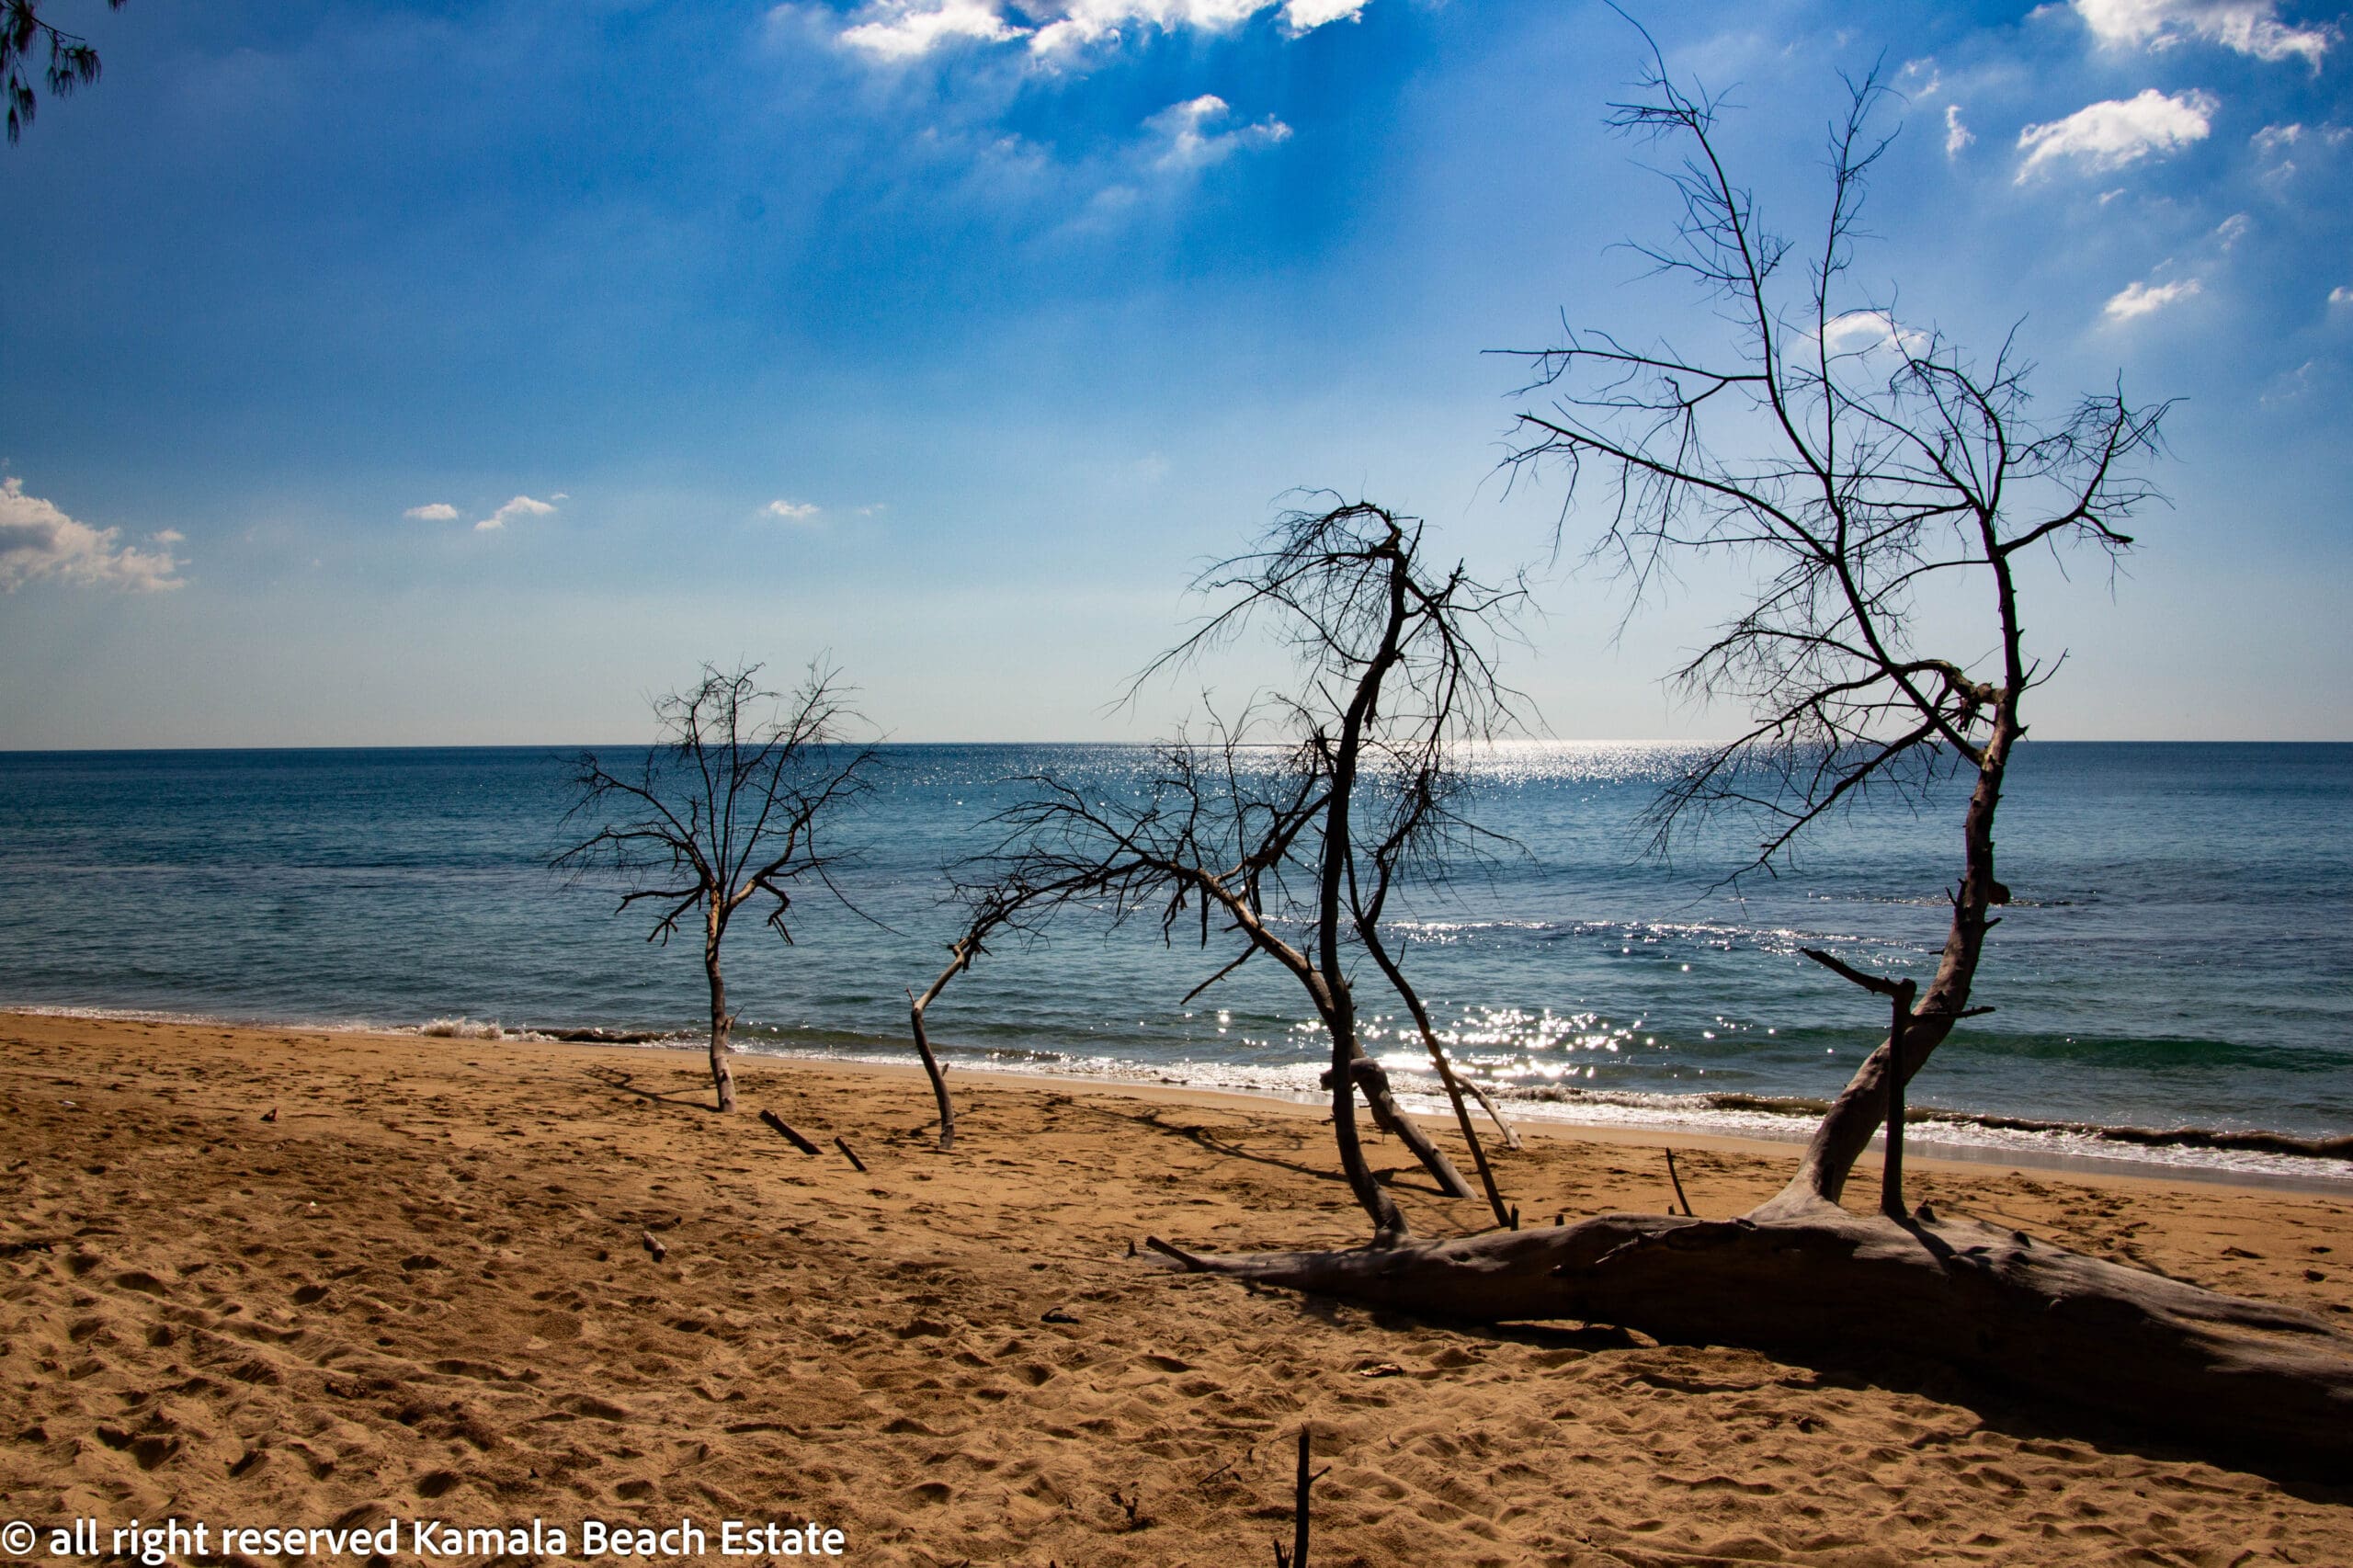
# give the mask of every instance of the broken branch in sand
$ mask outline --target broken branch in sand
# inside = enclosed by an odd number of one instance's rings
[[[1665,1151],[1668,1173],[1676,1198],[1685,1217],[1692,1217],[1694,1212],[1681,1185],[1677,1168],[1674,1150],[1669,1146]]]
[[[782,1136],[805,1155],[813,1157],[822,1153],[815,1144],[787,1123],[773,1109],[763,1109],[760,1113],[760,1120]]]

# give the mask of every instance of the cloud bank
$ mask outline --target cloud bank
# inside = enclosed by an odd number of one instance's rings
[[[0,590],[12,593],[24,584],[45,577],[139,592],[163,591],[182,586],[176,559],[167,551],[147,551],[118,544],[119,528],[96,528],[74,519],[48,500],[24,494],[19,477],[0,478]],[[170,543],[180,537],[167,529],[156,538]]]
[[[2188,39],[2213,43],[2251,57],[2274,62],[2300,55],[2316,71],[2337,35],[2330,26],[2293,27],[2279,20],[2277,0],[2074,0],[2074,8],[2101,45],[2164,49]]]
[[[1214,34],[1232,31],[1268,10],[1279,10],[1285,25],[1295,37],[1336,21],[1358,19],[1369,0],[1063,0],[1059,6],[1032,7],[1036,19],[1026,26],[1006,17],[1004,0],[874,0],[857,23],[837,34],[839,42],[879,63],[904,62],[952,46],[1024,41],[1033,56],[1056,57],[1094,45],[1119,41],[1128,28],[1145,27],[1170,33],[1189,29]]]
[[[934,0],[933,4],[905,3],[877,6],[870,19],[839,33],[840,42],[880,62],[904,62],[959,42],[1005,42],[1028,35],[1029,30],[1010,25],[1000,13],[995,0]]]

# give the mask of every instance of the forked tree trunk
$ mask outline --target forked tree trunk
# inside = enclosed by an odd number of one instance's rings
[[[1318,1010],[1332,1037],[1330,1080],[1336,1144],[1350,1188],[1374,1224],[1376,1239],[1383,1243],[1404,1238],[1409,1232],[1403,1211],[1373,1176],[1364,1154],[1355,1121],[1356,1062],[1361,1055],[1353,994],[1343,968],[1340,949],[1343,889],[1348,885],[1356,851],[1350,820],[1365,727],[1375,712],[1385,676],[1399,659],[1400,639],[1406,617],[1407,562],[1394,549],[1398,532],[1391,524],[1386,621],[1379,650],[1366,665],[1330,746],[1331,770],[1318,888]],[[1404,1124],[1392,1102],[1388,1108],[1401,1130]],[[1455,1172],[1455,1186],[1465,1186]]]
[[[1867,1058],[1818,1124],[1785,1191],[1756,1211],[1756,1217],[1805,1213],[1817,1205],[1837,1203],[1852,1166],[1883,1122],[1889,1103],[1892,1069],[1907,1084],[1950,1032],[1959,1016],[1966,1011],[1987,930],[1999,921],[1987,911],[2008,901],[2008,891],[1995,878],[1994,826],[2011,747],[2021,732],[2013,698],[2006,694],[1999,700],[1963,822],[1963,877],[1952,898],[1952,915],[1936,974],[1904,1029],[1903,1062],[1892,1068],[1892,1042],[1886,1040]]]
[[[1386,1244],[1409,1235],[1409,1228],[1402,1210],[1373,1173],[1362,1145],[1355,1115],[1357,1047],[1353,1005],[1345,980],[1337,979],[1334,970],[1328,968],[1317,976],[1320,1007],[1334,1041],[1333,1066],[1326,1075],[1332,1096],[1332,1118],[1337,1153],[1353,1195],[1373,1222],[1377,1244]]]
[[[728,1059],[731,1053],[730,1039],[733,1018],[727,1011],[718,938],[715,932],[706,942],[705,960],[710,1004],[709,1061],[716,1095],[717,1110],[731,1114],[736,1108],[735,1084]]]

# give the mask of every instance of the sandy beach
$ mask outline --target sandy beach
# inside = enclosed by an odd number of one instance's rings
[[[961,1141],[950,1154],[932,1146],[928,1091],[915,1073],[742,1059],[744,1114],[715,1117],[695,1057],[644,1050],[0,1015],[0,1088],[6,1108],[0,1300],[0,1514],[48,1529],[72,1522],[401,1528],[395,1561],[415,1561],[415,1526],[563,1528],[576,1561],[582,1524],[703,1530],[709,1548],[653,1554],[719,1562],[725,1520],[835,1529],[846,1562],[1080,1564],[1265,1564],[1290,1528],[1293,1434],[1314,1432],[1316,1564],[2033,1563],[2341,1564],[2353,1561],[2353,1486],[2227,1469],[1917,1364],[1830,1370],[1569,1324],[1471,1333],[1154,1269],[1129,1253],[1148,1233],[1209,1250],[1354,1243],[1360,1228],[1314,1111],[1275,1102],[957,1075]],[[2346,1198],[1925,1162],[1917,1196],[2098,1255],[2334,1315],[2353,1313]],[[1668,1205],[1658,1141],[1552,1132],[1502,1160],[1505,1186],[1530,1218]],[[1678,1168],[1699,1214],[1738,1213],[1778,1187],[1793,1150],[1678,1140]],[[1475,1230],[1485,1214],[1400,1169],[1395,1185],[1421,1233]],[[822,1145],[806,1157],[756,1119],[766,1108]]]

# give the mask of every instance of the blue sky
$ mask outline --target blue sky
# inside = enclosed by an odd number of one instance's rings
[[[1148,737],[1189,704],[1182,688],[1107,714],[1120,678],[1183,629],[1191,568],[1244,542],[1298,485],[1358,493],[1432,519],[1449,549],[1492,569],[1546,555],[1562,495],[1496,474],[1516,378],[1488,349],[1544,347],[1569,323],[1689,336],[1706,318],[1616,243],[1662,235],[1671,216],[1657,176],[1601,122],[1643,61],[1627,23],[1582,0],[806,0],[781,6],[521,0],[414,5],[50,0],[42,14],[99,46],[107,74],[0,151],[0,745],[619,742],[644,733],[643,699],[710,659],[836,660],[898,739]],[[2353,738],[2353,463],[2344,438],[2353,317],[2353,40],[2340,13],[2288,0],[2086,0],[2045,5],[1636,5],[1677,72],[1731,94],[1725,146],[1782,227],[1811,227],[1839,75],[1881,61],[1904,97],[1857,274],[1915,322],[1987,346],[2019,321],[2049,400],[2121,381],[2135,398],[2179,397],[2157,510],[2126,574],[2044,572],[2030,587],[2029,629],[2070,658],[2037,710],[2049,738]],[[1737,716],[1678,706],[1657,678],[1727,605],[1725,583],[1699,573],[1614,636],[1624,605],[1608,580],[1552,570],[1512,675],[1568,738],[1721,734]],[[1245,659],[1210,673],[1229,695],[1259,673]]]

